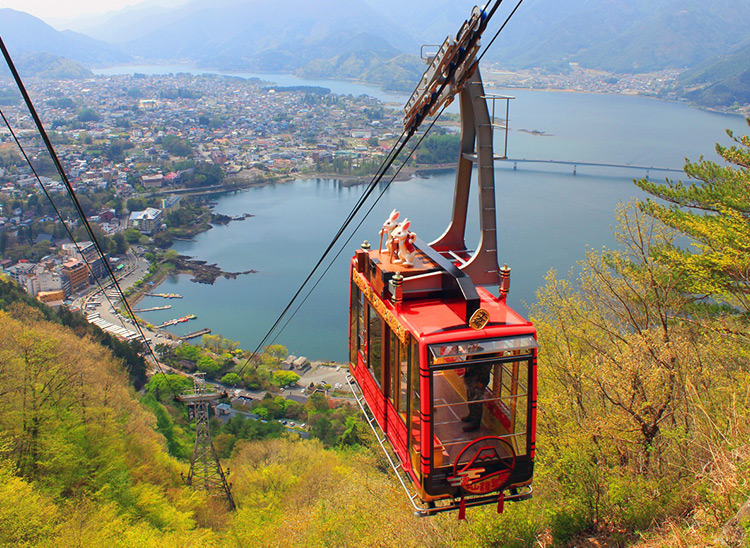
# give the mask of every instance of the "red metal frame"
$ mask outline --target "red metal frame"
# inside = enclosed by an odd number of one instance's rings
[[[428,345],[487,339],[497,339],[536,334],[533,325],[519,316],[502,300],[483,288],[477,288],[481,305],[489,314],[489,324],[479,331],[468,327],[456,314],[453,307],[436,298],[420,299],[398,303],[383,299],[373,291],[368,296],[379,301],[377,305],[399,323],[418,344],[420,415],[419,440],[433,440],[428,444],[420,443],[417,464],[413,465],[409,447],[410,413],[402,417],[386,393],[394,364],[389,363],[390,352],[382,350],[382,389],[376,382],[360,352],[356,350],[356,363],[351,363],[351,374],[359,386],[372,413],[400,461],[404,471],[409,475],[421,499],[426,502],[459,496],[472,496],[466,491],[453,489],[454,493],[437,492],[430,487],[437,471],[444,472],[445,468],[435,468],[433,461],[434,452],[433,411],[431,376],[428,354]],[[527,439],[527,454],[518,457],[528,461],[529,476],[527,481],[500,486],[502,490],[530,484],[535,450],[536,422],[536,350],[520,359],[528,362]],[[357,271],[357,257],[351,263],[353,281],[358,281],[358,285],[365,284],[372,290],[373,286],[365,274]],[[356,349],[358,333],[351,333],[353,322],[349,321],[349,341]],[[350,314],[354,310],[351,291],[350,292]],[[363,291],[363,302],[372,304]],[[389,324],[378,314],[383,321],[384,333]],[[369,322],[368,315],[364,315],[364,321]],[[496,497],[488,502],[498,502]]]

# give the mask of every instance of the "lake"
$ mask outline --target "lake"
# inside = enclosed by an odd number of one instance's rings
[[[346,187],[338,181],[309,179],[257,188],[218,197],[215,212],[228,215],[253,214],[251,218],[216,227],[190,242],[177,242],[174,247],[179,253],[216,263],[225,271],[259,271],[233,280],[219,279],[213,286],[191,283],[188,276],[175,276],[160,286],[160,291],[182,294],[183,300],[170,300],[171,310],[142,314],[153,324],[192,313],[199,319],[171,328],[177,335],[207,327],[254,350],[309,272],[365,187]],[[517,97],[511,104],[509,150],[510,157],[671,167],[682,168],[685,157],[715,159],[714,142],[728,144],[727,127],[742,135],[748,129],[742,117],[701,111],[682,104],[630,96],[492,89]],[[647,174],[634,170],[579,167],[575,176],[571,167],[543,165],[496,163],[499,260],[512,267],[510,305],[526,314],[549,269],[568,272],[589,248],[616,245],[612,232],[617,204],[644,197],[631,181]],[[376,243],[380,226],[393,207],[412,220],[412,229],[426,242],[440,235],[448,222],[455,175],[450,171],[393,183],[313,293],[277,339],[293,353],[315,359],[345,361],[347,348],[348,260],[363,239]],[[351,93],[350,82],[325,81],[336,92]],[[470,208],[470,233],[478,240],[475,202]],[[321,81],[285,80],[282,85],[324,85]],[[147,298],[137,306],[143,308],[167,302],[157,298]],[[272,75],[256,75],[270,80]]]

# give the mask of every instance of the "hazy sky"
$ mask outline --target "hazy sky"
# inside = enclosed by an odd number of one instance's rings
[[[87,15],[98,14],[122,8],[129,4],[134,4],[138,1],[128,0],[46,0],[3,0],[3,7],[24,11],[42,19],[67,19]]]
[[[3,0],[1,7],[10,8],[29,13],[54,26],[56,22],[82,17],[102,14],[138,4],[169,6],[181,4],[186,0],[149,0],[145,1],[139,0]]]

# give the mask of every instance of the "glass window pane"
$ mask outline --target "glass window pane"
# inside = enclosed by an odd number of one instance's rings
[[[434,423],[433,457],[435,466],[445,466],[453,464],[457,456],[467,444],[481,437],[490,436],[500,437],[511,445],[517,455],[525,455],[527,451],[526,440],[528,395],[525,388],[528,383],[528,361],[501,363],[489,361],[482,363],[464,361],[457,367],[432,372],[433,417]],[[490,356],[482,355],[481,359],[485,360]]]
[[[407,390],[408,384],[408,372],[409,364],[408,353],[405,346],[401,345],[400,359],[398,364],[399,376],[399,394],[397,411],[403,416],[405,416],[407,409],[408,394]]]
[[[410,454],[412,461],[412,466],[418,476],[421,476],[420,459],[421,442],[420,397],[420,380],[417,344],[413,343],[411,346],[409,371],[410,371],[409,387],[410,396],[409,401],[409,438]]]
[[[368,363],[373,377],[378,385],[381,386],[382,378],[382,321],[373,307],[369,307],[368,351]]]
[[[366,307],[363,297],[360,291],[360,303],[358,308],[359,314],[358,324],[359,328],[357,338],[357,346],[361,357],[364,362],[367,363],[367,351],[366,344],[367,322],[365,321],[367,305]]]
[[[524,335],[517,337],[511,337],[500,339],[493,339],[442,344],[429,346],[430,358],[433,365],[458,362],[471,358],[475,359],[490,354],[497,357],[505,357],[529,352],[539,346],[532,335]]]
[[[399,393],[398,388],[399,362],[399,357],[401,350],[401,342],[391,331],[389,334],[389,344],[390,348],[389,357],[389,393],[388,395],[396,408],[398,404],[398,397]]]
[[[360,326],[359,322],[361,314],[362,302],[362,297],[360,289],[353,283],[351,286],[351,300],[350,323],[350,362],[356,365],[357,361],[357,352],[359,348],[359,338]]]

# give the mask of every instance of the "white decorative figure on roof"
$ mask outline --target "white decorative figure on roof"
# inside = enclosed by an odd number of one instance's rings
[[[386,236],[386,249],[390,256],[395,254],[397,245],[394,241],[392,235],[393,232],[398,225],[397,220],[400,214],[397,210],[393,209],[388,218],[383,224],[380,234],[380,239],[379,254],[382,249],[383,236]]]
[[[392,237],[398,244],[398,257],[391,261],[396,264],[399,263],[406,267],[410,268],[414,266],[414,260],[416,253],[416,248],[413,244],[417,237],[416,233],[409,231],[410,221],[406,218],[392,233]]]

